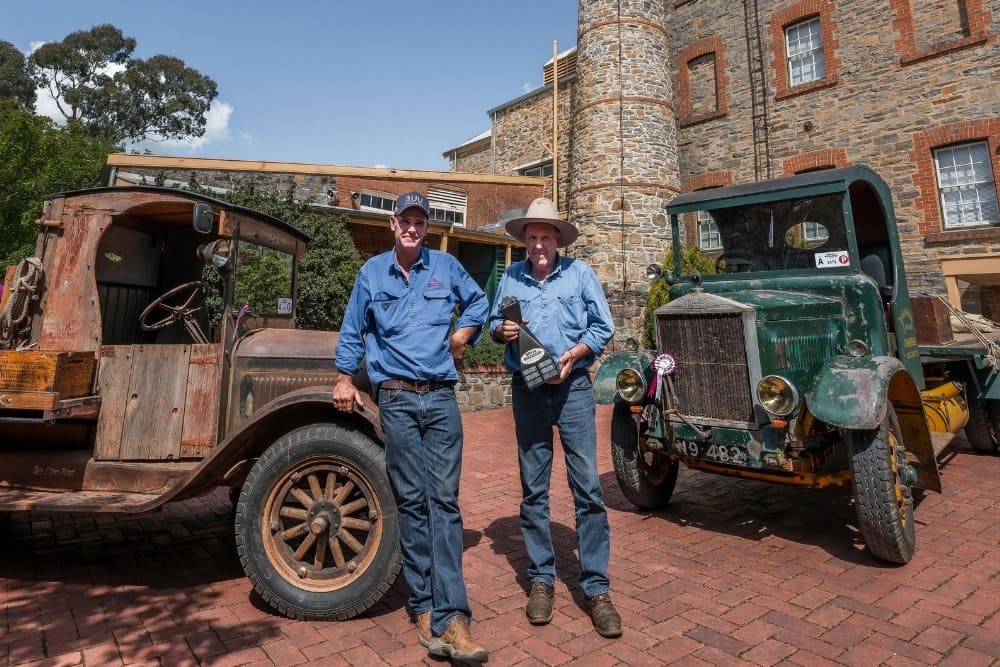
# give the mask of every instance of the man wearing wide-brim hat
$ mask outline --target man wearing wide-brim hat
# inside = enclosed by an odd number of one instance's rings
[[[558,249],[570,245],[579,236],[576,226],[562,219],[552,201],[541,197],[533,201],[523,217],[507,221],[506,232],[526,245],[526,260],[512,264],[501,279],[489,321],[490,332],[497,341],[506,343],[505,364],[512,373],[512,395],[522,492],[520,522],[529,561],[528,574],[531,584],[526,612],[530,624],[547,624],[553,617],[555,560],[550,528],[549,493],[553,452],[553,426],[559,429],[577,519],[576,524],[580,566],[580,582],[596,632],[608,638],[621,636],[621,619],[609,597],[608,563],[610,552],[610,533],[596,462],[595,400],[588,369],[613,337],[614,328],[608,303],[593,269],[585,262],[560,255]],[[524,322],[550,355],[558,361],[559,375],[547,383],[529,389],[520,372],[519,325],[500,314],[499,304],[506,297],[517,299]]]

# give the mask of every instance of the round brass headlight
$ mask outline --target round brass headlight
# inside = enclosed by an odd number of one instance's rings
[[[771,414],[782,417],[790,415],[795,409],[798,403],[798,393],[794,386],[785,378],[775,375],[770,375],[761,379],[757,386],[757,394],[760,404]]]
[[[635,403],[642,399],[646,389],[644,379],[640,373],[635,370],[630,368],[626,368],[619,372],[616,377],[616,385],[617,393],[626,401],[630,403]]]

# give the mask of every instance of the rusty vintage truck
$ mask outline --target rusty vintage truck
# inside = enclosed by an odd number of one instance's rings
[[[767,181],[709,189],[678,196],[667,206],[672,228],[675,267],[682,266],[682,227],[696,239],[700,223],[720,245],[713,272],[684,274],[650,266],[650,277],[668,280],[670,301],[654,310],[655,349],[622,351],[605,359],[594,384],[599,401],[613,404],[611,451],[618,482],[625,496],[639,508],[657,509],[669,502],[681,462],[691,469],[754,480],[810,487],[851,486],[860,532],[872,555],[895,564],[908,562],[916,549],[914,488],[942,491],[937,455],[961,429],[975,450],[993,454],[1000,446],[1000,331],[984,332],[960,311],[957,316],[970,322],[968,333],[953,332],[944,300],[909,294],[889,187],[871,168],[856,166]]]
[[[295,330],[297,264],[309,240],[302,232],[277,218],[182,190],[147,187],[112,187],[55,195],[45,200],[35,255],[7,273],[0,327],[0,511],[145,512],[228,485],[235,503],[235,542],[245,572],[262,598],[281,614],[304,619],[345,619],[368,609],[390,587],[400,568],[396,506],[384,469],[384,455],[376,407],[369,402],[353,414],[338,413],[331,405],[336,332]]]

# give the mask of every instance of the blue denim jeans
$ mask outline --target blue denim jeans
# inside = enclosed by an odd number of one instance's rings
[[[379,389],[380,418],[386,445],[386,465],[389,478],[395,492],[399,515],[404,575],[411,592],[408,603],[415,614],[431,611],[431,628],[435,635],[441,635],[454,616],[461,615],[471,620],[462,567],[463,545],[463,526],[458,501],[462,456],[463,430],[454,388],[446,387],[423,393],[391,389]]]
[[[569,487],[573,495],[580,568],[580,585],[587,597],[609,592],[609,582],[606,574],[610,550],[610,533],[596,462],[595,400],[589,373],[577,369],[563,383],[552,385],[547,383],[530,391],[517,374],[512,381],[512,397],[518,447],[522,495],[520,523],[530,564],[528,570],[529,580],[554,585],[556,573],[550,526],[549,494],[553,454],[553,426],[558,428],[566,462]]]

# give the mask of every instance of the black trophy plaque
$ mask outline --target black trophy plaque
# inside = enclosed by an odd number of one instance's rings
[[[544,348],[538,340],[523,323],[519,303],[516,299],[508,296],[502,299],[500,306],[500,312],[505,318],[518,324],[519,328],[518,340],[519,344],[521,373],[527,387],[533,389],[559,376],[559,368],[556,361]]]

